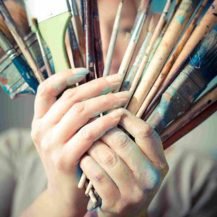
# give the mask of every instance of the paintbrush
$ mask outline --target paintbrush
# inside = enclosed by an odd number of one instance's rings
[[[76,36],[77,41],[79,46],[80,53],[82,56],[82,62],[86,61],[85,60],[85,42],[84,33],[80,17],[78,9],[78,7],[75,0],[68,0],[70,4],[71,8],[72,18],[71,17],[73,28],[74,28],[74,32]]]
[[[162,14],[158,23],[154,31],[153,35],[152,36],[152,31],[151,29],[150,34],[148,34],[146,38],[147,42],[145,41],[144,42],[141,49],[142,50],[144,45],[145,49],[145,52],[142,58],[142,51],[141,51],[141,55],[142,59],[138,58],[139,67],[133,67],[136,69],[131,69],[124,83],[124,85],[127,85],[127,87],[125,88],[129,89],[130,88],[131,95],[133,95],[138,84],[141,78],[143,72],[145,68],[149,56],[151,52],[155,42],[159,36],[162,29],[166,21],[166,17],[171,5],[171,0],[167,1]],[[129,83],[133,80],[132,84]],[[146,42],[148,45],[146,48]],[[151,40],[148,38],[151,37]],[[135,74],[135,77],[132,75]]]
[[[97,78],[98,78],[103,76],[104,66],[103,55],[102,48],[101,31],[100,32],[99,16],[97,0],[92,0],[92,17],[91,15],[93,22],[93,29],[94,47],[95,63],[95,67]]]
[[[35,61],[24,40],[23,39],[22,35],[14,22],[3,1],[1,0],[0,3],[0,11],[7,26],[14,38],[17,43],[17,44],[25,57],[35,76],[38,80],[40,82],[42,82],[44,79]]]
[[[213,29],[207,36],[198,46],[190,58],[189,62],[184,68],[180,74],[169,87],[162,96],[161,100],[159,104],[155,110],[148,119],[147,122],[160,133],[172,122],[178,118],[179,116],[183,114],[188,110],[199,95],[207,86],[212,79],[217,75],[217,31]]]
[[[4,51],[6,54],[7,58],[9,58],[13,64],[15,68],[15,69],[12,70],[12,66],[8,66],[8,65],[3,69],[1,69],[0,75],[0,82],[3,86],[4,91],[9,95],[12,99],[20,94],[24,93],[35,94],[37,90],[38,84],[39,84],[37,80],[34,76],[31,69],[21,54],[17,52],[13,45],[7,38],[1,30],[0,33],[0,46]],[[4,64],[5,63],[1,63],[1,68]]]
[[[6,54],[10,59],[14,65],[15,65],[18,70],[20,74],[28,85],[29,85],[34,91],[35,94],[38,86],[38,82],[36,78],[34,77],[30,67],[29,66],[20,54],[16,51],[14,47],[3,33],[0,30],[0,47],[4,50]]]
[[[103,76],[108,76],[110,72],[112,62],[112,58],[113,56],[116,43],[119,30],[120,23],[121,17],[124,1],[125,0],[121,0],[118,7],[115,19],[113,26],[113,28],[109,45],[106,57],[105,65],[104,69]]]
[[[47,56],[42,37],[38,27],[38,23],[36,19],[33,19],[32,22],[32,31],[35,32],[37,38],[41,53],[43,61],[44,61],[45,68],[48,75],[49,76],[53,75],[52,74],[52,71],[50,65],[50,63]]]
[[[167,128],[164,131],[161,135],[162,141],[163,141],[163,145],[165,149],[175,142],[190,131],[201,123],[212,114],[217,111],[217,89],[216,84],[214,88],[213,88],[207,93],[203,96],[195,103],[193,105],[190,110],[174,122]]]
[[[182,65],[189,56],[190,54],[202,39],[213,27],[217,22],[217,15],[216,17],[217,11],[217,0],[214,0],[214,1],[211,5],[206,13],[198,25],[193,32],[191,36],[185,45],[181,53],[176,60],[174,64],[167,77],[161,86],[161,87],[154,99],[152,105],[150,105],[150,107],[157,102],[159,98],[172,81],[174,80],[177,74],[177,73],[182,66]]]
[[[71,51],[71,52],[73,59],[74,66],[75,68],[78,67],[84,67],[84,64],[81,52],[80,51],[79,45],[77,39],[74,29],[74,27],[70,21],[68,28],[68,34],[69,40]]]
[[[132,66],[131,67],[123,83],[121,90],[130,90],[131,92],[132,95],[136,89],[137,83],[134,82],[136,81],[138,76],[141,77],[140,71],[142,71],[140,67],[142,65],[141,63],[146,54],[146,50],[151,39],[154,29],[155,25],[154,20],[154,15],[151,17],[147,33],[139,51]]]
[[[188,21],[193,10],[193,4],[191,0],[183,0],[175,15],[158,48],[153,58],[145,72],[145,73],[141,80],[139,85],[136,90],[133,97],[130,102],[128,108],[132,113],[136,114],[138,111],[148,93],[159,74],[172,50],[181,34],[185,26]]]
[[[54,64],[55,69],[56,73],[64,70],[70,68],[69,62],[65,46],[65,35],[67,27],[68,22],[70,21],[71,15],[67,0],[58,1],[54,4],[52,0],[25,0],[26,7],[29,11],[29,15],[31,16],[31,19],[36,18],[38,22],[38,27],[41,34],[44,40],[48,46],[51,52]]]
[[[150,5],[150,1],[148,0],[141,0],[140,6],[138,10],[137,16],[133,27],[130,40],[121,64],[119,69],[118,74],[122,75],[123,82],[127,71],[128,67],[132,58],[138,41],[144,24],[147,17],[148,10]],[[120,90],[122,83],[119,88],[116,90],[118,91]]]
[[[84,16],[83,21],[84,19],[84,25],[85,43],[85,52],[86,58],[85,56],[86,67],[90,72],[87,78],[88,81],[96,78],[97,76],[95,72],[95,67],[94,69],[95,63],[94,47],[93,28],[93,24],[91,19],[92,15],[92,12],[91,1],[87,0],[82,0],[83,4]]]
[[[160,73],[160,74],[155,82],[152,87],[150,91],[145,99],[136,116],[139,117],[140,117],[143,115],[147,108],[150,104],[160,87],[160,86],[166,77],[173,65],[175,61],[179,55],[187,41],[191,35],[201,14],[208,1],[209,0],[204,0],[195,12],[195,14],[193,14],[193,19],[192,19],[190,24],[187,28],[177,46],[167,62]]]
[[[164,9],[166,13],[161,15],[164,17],[162,18],[164,21],[158,33],[155,34],[157,34],[157,38],[156,36],[155,41],[153,38],[153,43],[154,43],[151,48],[150,53],[148,57],[148,59],[145,64],[145,70],[150,63],[159,45],[162,40],[164,35],[167,30],[169,25],[170,25],[172,19],[177,11],[178,8],[182,0],[176,0],[174,4],[176,5],[171,4],[173,3],[173,0],[171,2],[171,3],[168,1],[165,6],[165,9]],[[156,27],[156,33],[157,31],[158,27],[157,29]],[[168,5],[168,9],[167,7]]]

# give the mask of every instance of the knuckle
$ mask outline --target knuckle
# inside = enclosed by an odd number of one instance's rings
[[[95,137],[93,131],[86,128],[82,128],[84,129],[81,129],[80,134],[81,134],[81,138],[86,142],[92,142],[93,141]]]
[[[73,112],[76,116],[77,114],[80,115],[84,115],[85,111],[85,103],[75,103],[72,107],[72,114]]]
[[[121,149],[125,149],[129,147],[130,140],[128,136],[123,133],[118,133],[119,135],[117,137],[117,146]]]
[[[105,176],[102,172],[98,171],[94,173],[92,179],[93,177],[93,180],[95,183],[102,184],[105,182]]]
[[[65,93],[63,93],[61,98],[64,100],[69,100],[70,98],[70,101],[75,94],[75,89],[68,89],[63,92]]]
[[[118,160],[117,156],[111,151],[105,151],[107,152],[103,153],[102,162],[104,165],[112,167],[115,166]]]
[[[54,90],[49,83],[50,82],[46,82],[46,81],[42,83],[38,86],[37,93],[38,95],[43,96],[47,95],[50,96],[54,95],[55,90],[54,92]]]
[[[144,138],[151,137],[153,135],[154,131],[154,130],[150,125],[146,124],[145,124],[143,128],[136,133],[136,136],[141,139],[146,139]]]

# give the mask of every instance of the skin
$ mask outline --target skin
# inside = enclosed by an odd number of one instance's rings
[[[25,210],[22,216],[27,217],[47,216],[52,217],[77,217],[81,216],[118,217],[130,217],[145,216],[148,205],[157,191],[168,169],[167,163],[165,159],[160,138],[150,126],[127,111],[121,108],[127,101],[129,96],[128,92],[113,93],[101,95],[106,89],[115,90],[121,80],[120,75],[113,75],[95,80],[74,88],[69,88],[74,84],[82,80],[87,72],[83,69],[73,69],[53,75],[39,86],[38,92],[35,101],[35,108],[31,134],[35,145],[44,166],[48,181],[47,188],[33,203],[30,207]],[[120,31],[112,65],[111,74],[116,73],[129,40],[129,33],[136,15],[136,5],[134,1],[126,0]],[[105,57],[115,15],[115,9],[118,5],[119,0],[108,1],[104,0],[99,0],[99,7],[103,45],[103,52]],[[84,196],[84,191],[77,188],[78,179],[77,170],[78,165],[80,166],[94,186],[102,200],[102,206],[96,210],[86,213],[88,198]],[[95,118],[98,114],[110,110],[114,110],[101,117]]]

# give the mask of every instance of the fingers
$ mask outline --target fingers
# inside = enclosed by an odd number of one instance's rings
[[[122,92],[114,94],[109,94],[93,98],[77,104],[73,105],[71,109],[65,114],[61,120],[56,126],[54,130],[55,130],[58,136],[57,140],[60,144],[61,143],[65,142],[72,136],[84,125],[92,118],[93,118],[97,117],[100,113],[111,110],[117,108],[118,108],[126,104],[129,98],[129,93],[127,92]]]
[[[132,173],[125,163],[121,160],[117,154],[105,144],[99,141],[97,141],[90,149],[88,152],[89,155],[103,168],[119,189],[121,195],[123,195],[127,194],[131,191],[134,189],[129,189],[129,187],[136,186],[134,177]],[[96,187],[95,184],[94,187]]]
[[[135,177],[141,189],[149,188],[150,189],[154,187],[152,186],[157,186],[160,182],[160,175],[158,172],[147,157],[142,153],[142,151],[134,141],[125,133],[121,130],[117,128],[111,130],[102,137],[102,141],[110,147],[126,164],[130,169]]]
[[[107,94],[111,92],[117,88],[121,81],[121,76],[119,75],[113,75],[105,78],[100,78],[89,82],[75,88],[66,90],[63,94],[57,101],[50,109],[45,118],[46,118],[47,122],[53,123],[54,124],[60,121],[60,120],[63,116],[75,103],[80,102],[99,96]]]
[[[118,109],[102,117],[98,118],[97,119],[81,128],[63,147],[62,152],[58,157],[58,165],[65,170],[69,170],[69,171],[76,166],[83,155],[84,153],[88,151],[88,150],[94,142],[102,136],[109,130],[114,127],[118,124],[123,114],[123,110],[122,109]]]
[[[143,152],[152,162],[156,167],[166,171],[167,172],[168,168],[167,161],[166,161],[162,145],[162,143],[159,136],[158,135],[147,123],[140,119],[136,117],[126,110],[125,111],[125,115],[124,113],[122,120],[121,118],[120,124],[125,130],[129,132],[129,134],[133,136],[135,139],[136,144],[140,147]]]
[[[94,186],[95,189],[101,198],[104,206],[104,204],[107,204],[116,204],[115,203],[119,197],[120,199],[120,193],[116,185],[113,181],[107,174],[92,157],[88,156],[84,156],[81,160],[80,165],[81,168],[91,182]],[[109,188],[109,192],[108,190]]]
[[[61,94],[66,88],[71,86],[75,84],[85,78],[85,76],[89,73],[87,69],[83,68],[79,68],[79,69],[72,70],[68,70],[64,72],[55,75],[51,77],[45,81],[41,84],[40,85],[38,89],[35,101],[35,110],[34,117],[36,118],[40,118],[49,110],[52,105],[56,100],[57,96]]]

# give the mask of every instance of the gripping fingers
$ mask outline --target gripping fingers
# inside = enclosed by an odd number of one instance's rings
[[[101,113],[107,111],[123,106],[128,101],[129,97],[129,93],[127,92],[121,92],[119,93],[113,94],[109,94],[90,99],[80,103],[73,105],[71,109],[67,112],[61,120],[56,126],[54,130],[54,135],[57,135],[57,139],[60,143],[64,142],[64,143],[81,128],[85,124],[91,119],[96,117],[97,116]]]
[[[136,143],[147,157],[149,158],[151,162],[165,174],[168,170],[168,165],[165,157],[161,140],[159,136],[154,130],[154,129],[145,122],[132,114],[129,111],[125,110],[125,114],[121,120],[120,125],[134,137]]]
[[[87,155],[88,156],[85,156],[81,159],[80,166],[82,170],[83,171],[94,186],[95,189],[99,195],[102,199],[102,206],[106,206],[106,204],[115,204],[115,203],[120,196],[120,193],[116,185],[115,184],[107,174],[93,158]]]
[[[81,128],[64,146],[63,148],[63,152],[60,157],[60,163],[62,167],[67,170],[74,168],[78,163],[83,154],[88,151],[88,150],[97,139],[104,135],[107,131],[116,126],[117,126],[120,120],[123,113],[123,109],[117,109],[106,115],[97,119]]]
[[[111,130],[102,137],[102,141],[108,145],[111,149],[115,151],[117,155],[119,155],[122,160],[126,163],[133,173],[142,190],[146,188],[149,184],[148,188],[152,188],[152,186],[158,185],[159,181],[159,177],[158,173],[150,161],[142,152],[142,151],[134,141],[133,142],[126,133],[121,130],[117,128]]]
[[[56,100],[57,96],[63,92],[66,88],[71,86],[84,79],[87,74],[89,73],[87,69],[83,68],[79,68],[81,69],[72,70],[68,70],[64,72],[53,75],[41,84],[40,85],[38,89],[35,101],[35,111],[34,116],[37,120],[37,118],[41,118],[50,108]]]
[[[56,123],[60,121],[60,120],[64,115],[74,104],[102,95],[105,95],[111,92],[117,88],[121,81],[121,76],[119,75],[113,75],[105,78],[100,78],[81,85],[75,88],[66,90],[62,95],[52,107],[46,115],[46,121]]]

